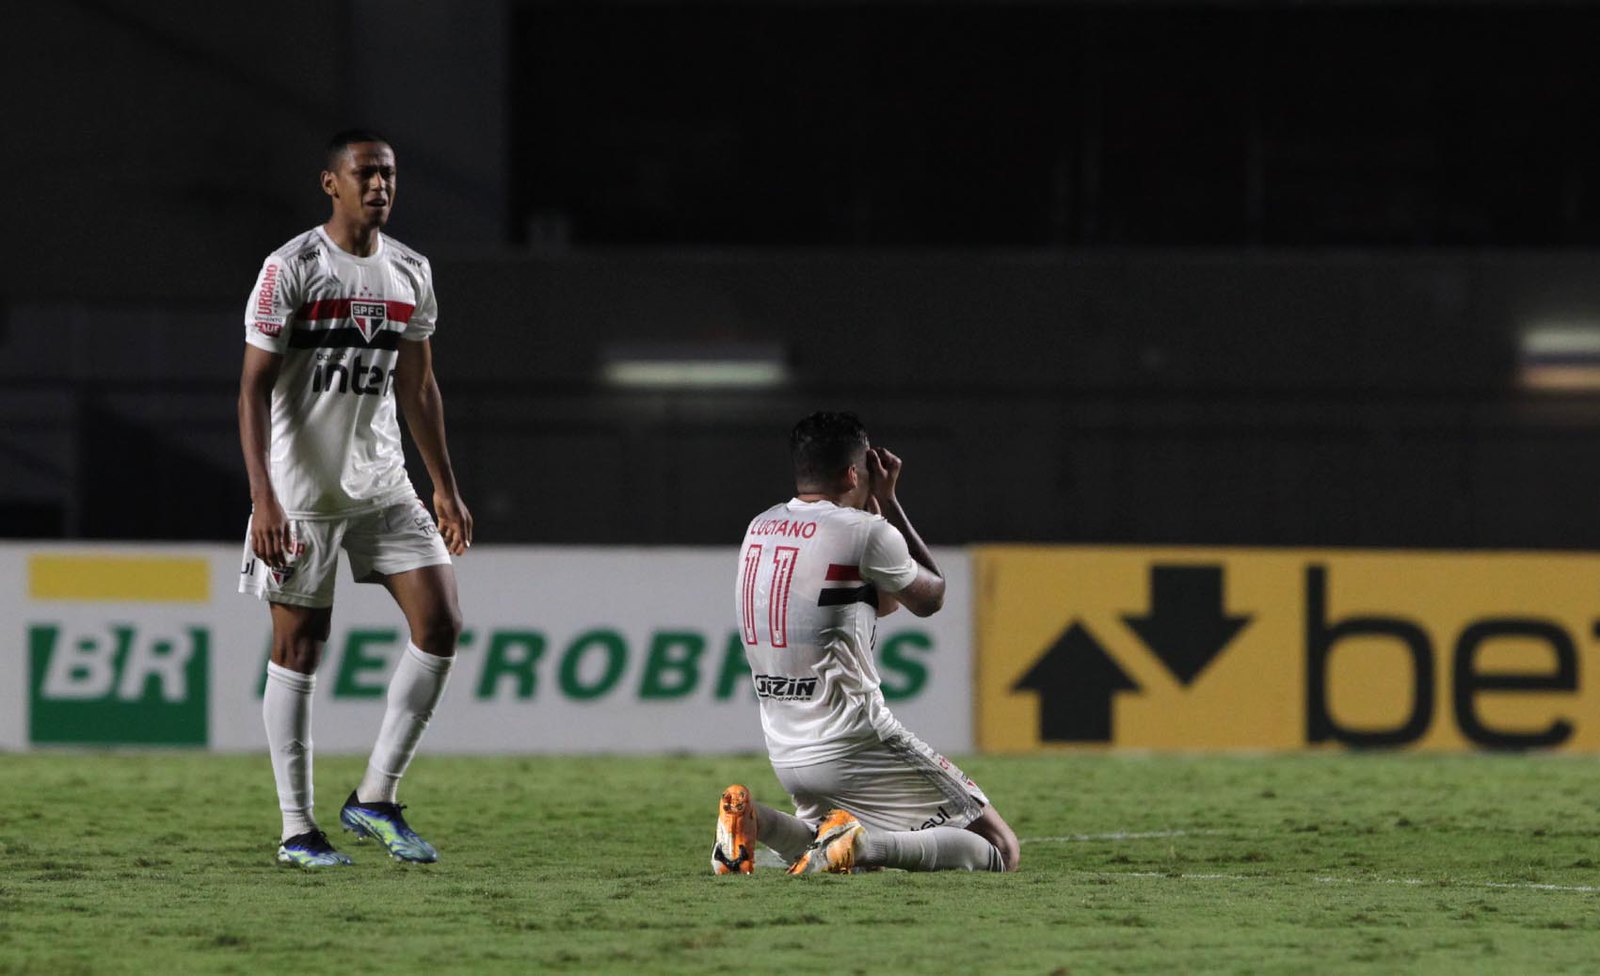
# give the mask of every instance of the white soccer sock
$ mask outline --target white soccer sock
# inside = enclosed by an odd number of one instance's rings
[[[868,866],[881,866],[916,871],[955,870],[984,871],[1003,871],[1003,862],[1000,853],[990,842],[974,832],[954,827],[943,826],[914,831],[887,831],[868,829],[865,844],[859,863]]]
[[[311,714],[315,676],[294,671],[268,661],[262,710],[282,819],[282,840],[316,828],[312,813],[313,804]]]
[[[780,855],[786,863],[791,863],[803,853],[815,837],[816,831],[815,827],[792,815],[756,802],[757,841]]]
[[[395,802],[399,780],[409,765],[435,708],[443,693],[454,658],[428,654],[410,642],[397,666],[389,687],[386,712],[365,775],[357,789],[358,799],[370,802]]]

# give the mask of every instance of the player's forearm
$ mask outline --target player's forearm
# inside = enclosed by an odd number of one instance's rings
[[[882,513],[885,519],[899,531],[905,539],[910,554],[917,563],[942,579],[942,574],[932,557],[931,552],[910,523],[902,506],[896,498],[882,505]]]
[[[409,431],[427,470],[435,491],[454,495],[459,493],[447,447],[442,400],[437,384],[430,376],[418,385],[416,390],[402,393],[399,403]]]
[[[274,500],[275,494],[270,478],[269,455],[271,402],[270,394],[247,388],[241,392],[239,403],[239,418],[241,446],[252,502],[257,503]]]

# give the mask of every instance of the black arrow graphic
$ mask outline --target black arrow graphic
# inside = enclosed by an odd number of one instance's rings
[[[1218,566],[1190,566],[1156,565],[1151,568],[1150,613],[1143,615],[1124,614],[1122,618],[1183,685],[1189,685],[1228,645],[1251,620],[1250,616],[1228,616],[1224,610],[1222,568]]]
[[[1047,742],[1111,742],[1111,703],[1113,692],[1139,688],[1106,653],[1103,647],[1081,623],[1074,621],[1035,664],[1012,686],[1011,691],[1031,690],[1038,694],[1040,709],[1040,740]]]

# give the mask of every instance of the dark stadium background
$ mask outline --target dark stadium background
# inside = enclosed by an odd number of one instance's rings
[[[402,183],[391,233],[433,257],[443,310],[435,349],[456,465],[483,542],[735,545],[747,517],[788,491],[783,436],[796,417],[817,407],[853,407],[907,462],[904,498],[929,540],[1527,548],[1600,547],[1600,398],[1524,388],[1524,333],[1540,325],[1600,329],[1600,79],[1591,53],[1600,15],[1586,4],[1369,2],[591,2],[300,0],[263,4],[97,0],[6,8],[0,153],[0,534],[21,538],[238,540],[247,510],[234,418],[243,303],[264,254],[326,216],[316,181],[322,142],[357,122],[390,134]],[[783,362],[790,379],[777,389],[636,391],[603,380],[605,363],[641,350],[666,358],[751,352]]]

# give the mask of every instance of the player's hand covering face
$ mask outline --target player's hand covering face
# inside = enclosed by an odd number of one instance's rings
[[[886,507],[893,504],[896,499],[896,490],[903,463],[901,459],[886,449],[874,447],[867,450],[866,463],[869,476],[870,489],[866,509],[873,514],[881,514]]]

